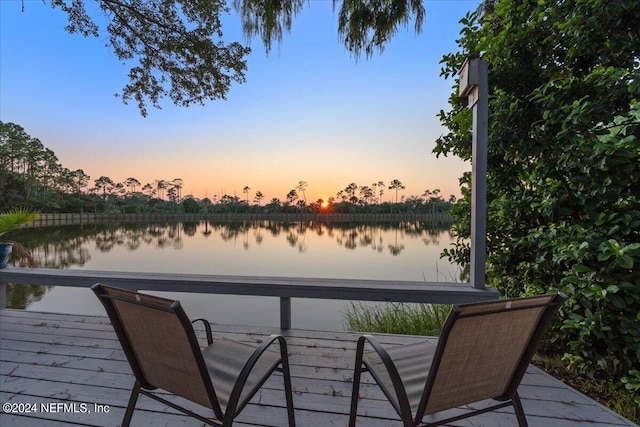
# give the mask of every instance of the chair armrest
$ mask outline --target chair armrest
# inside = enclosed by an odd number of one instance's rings
[[[363,356],[365,343],[368,342],[383,363],[391,379],[398,403],[399,407],[398,409],[402,418],[405,419],[413,419],[412,412],[409,403],[405,388],[399,373],[391,357],[383,346],[371,335],[363,335],[358,339],[357,352]],[[367,367],[367,368],[373,376],[373,372]]]
[[[194,324],[196,322],[201,321],[204,325],[207,338],[208,345],[210,345],[213,343],[213,339],[211,326],[209,321],[203,318],[197,318],[199,319],[195,319],[190,323]]]
[[[239,374],[229,399],[227,406],[227,412],[235,413],[243,388],[253,368],[261,356],[276,340],[279,342],[281,357],[280,364],[287,358],[287,348],[285,339],[281,335],[273,334],[264,340],[254,351],[247,361]]]

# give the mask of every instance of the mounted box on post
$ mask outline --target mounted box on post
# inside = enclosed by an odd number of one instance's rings
[[[478,88],[480,76],[479,70],[480,66],[480,57],[465,58],[465,60],[459,72],[459,97],[468,97],[468,106],[471,108],[478,100]]]

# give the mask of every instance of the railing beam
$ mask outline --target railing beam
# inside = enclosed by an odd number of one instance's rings
[[[102,271],[7,267],[0,270],[0,283],[30,284],[54,286],[89,287],[97,283],[139,291],[168,291],[175,292],[280,297],[281,325],[291,327],[291,298],[334,299],[352,301],[379,301],[448,304],[456,304],[497,299],[500,295],[497,291],[490,289],[476,289],[465,283],[448,283],[436,282],[340,279],[240,276],[229,276],[181,274],[112,272]]]

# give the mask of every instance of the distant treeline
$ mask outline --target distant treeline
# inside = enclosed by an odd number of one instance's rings
[[[260,190],[253,192],[248,185],[243,188],[243,197],[225,194],[202,199],[182,194],[183,180],[179,178],[170,180],[158,179],[151,183],[143,184],[132,176],[121,182],[116,182],[104,175],[94,180],[81,169],[73,171],[61,165],[53,151],[47,148],[36,138],[30,136],[17,124],[0,122],[0,212],[11,208],[24,207],[44,213],[79,213],[83,212],[102,213],[234,213],[341,213],[401,214],[406,213],[443,214],[449,211],[456,199],[452,194],[446,201],[440,194],[440,189],[427,190],[421,195],[404,196],[398,193],[406,188],[399,179],[394,179],[388,185],[381,181],[377,181],[370,185],[351,183],[326,200],[306,201],[307,182],[301,181],[282,199],[274,198],[267,202]],[[384,191],[391,191],[394,202],[381,202]]]

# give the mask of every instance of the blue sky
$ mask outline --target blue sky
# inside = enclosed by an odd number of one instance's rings
[[[460,29],[459,19],[477,7],[478,1],[425,1],[426,15],[422,34],[415,36],[412,25],[398,33],[382,54],[356,61],[344,47],[337,35],[337,20],[330,1],[312,1],[294,21],[291,33],[267,56],[260,40],[244,41],[238,17],[233,13],[223,19],[224,40],[239,40],[250,44],[253,50],[248,59],[247,83],[231,87],[227,100],[186,108],[175,107],[167,100],[161,101],[162,109],[149,108],[149,116],[143,119],[134,103],[125,106],[115,95],[126,84],[129,65],[120,63],[106,45],[108,37],[90,38],[65,33],[65,15],[39,0],[26,0],[24,13],[21,1],[1,0],[0,5],[0,121],[17,123],[55,152],[63,166],[73,170],[81,167],[93,180],[105,174],[117,182],[133,176],[143,183],[161,179],[183,178],[183,193],[205,198],[225,193],[244,197],[241,190],[246,186],[263,192],[266,201],[274,197],[282,198],[302,180],[308,182],[307,200],[326,199],[352,182],[363,185],[400,179],[406,186],[405,195],[420,195],[427,189],[439,188],[445,196],[458,193],[458,177],[471,166],[454,158],[437,158],[431,153],[437,137],[444,132],[435,116],[440,109],[446,109],[453,81],[439,78],[441,55],[455,51]],[[387,190],[384,199],[389,201],[393,192]]]

